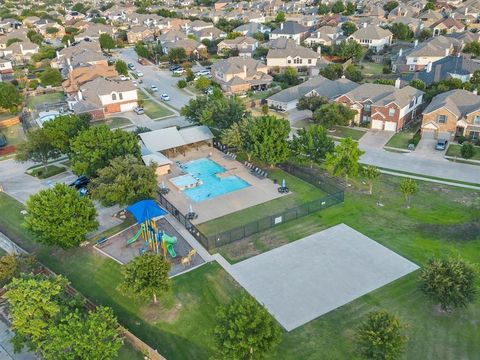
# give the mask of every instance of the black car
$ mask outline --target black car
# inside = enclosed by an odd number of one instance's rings
[[[83,175],[79,177],[76,180],[69,184],[69,186],[74,187],[78,190],[85,187],[89,184],[90,180],[89,178]]]
[[[171,66],[170,66],[169,70],[173,72],[174,71],[182,67],[181,65],[173,65]]]

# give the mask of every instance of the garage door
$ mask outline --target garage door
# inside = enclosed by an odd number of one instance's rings
[[[396,122],[391,122],[387,121],[386,123],[385,121],[385,126],[384,130],[389,131],[395,131],[397,130],[397,126]]]
[[[422,129],[422,137],[425,139],[435,139],[437,137],[436,134],[436,130],[424,129]]]
[[[376,129],[383,130],[384,126],[383,127],[384,122],[380,120],[372,120],[372,129]]]
[[[132,110],[136,107],[136,103],[129,103],[125,104],[121,104],[120,109],[121,112],[131,111]]]

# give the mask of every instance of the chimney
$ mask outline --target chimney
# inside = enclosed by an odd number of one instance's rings
[[[60,59],[60,55],[58,49],[56,52],[56,57],[58,61]]]
[[[465,10],[464,15],[466,16],[468,13],[468,7],[465,7]]]
[[[320,38],[321,34],[319,30],[317,33],[317,38]]]
[[[448,56],[450,52],[450,50],[451,49],[447,48],[445,50],[445,56]]]
[[[280,29],[283,30],[284,26],[284,25],[283,21],[280,25]]]
[[[414,43],[414,47],[416,47],[418,44],[418,39],[416,39]]]
[[[80,89],[79,91],[78,89],[77,96],[78,101],[84,100],[83,99],[83,95]]]
[[[397,78],[395,82],[395,87],[396,89],[400,89],[401,82],[400,78]]]
[[[67,60],[68,67],[69,66],[71,66],[71,62],[70,58],[65,59]]]
[[[432,69],[432,62],[430,62],[427,64],[426,71],[428,73],[430,73]]]
[[[451,13],[451,18],[454,19],[455,17],[455,13]]]
[[[247,76],[247,67],[244,63],[243,68],[245,79]]]
[[[319,55],[320,58],[321,56],[321,50],[322,52],[321,47],[322,46],[318,46],[317,48],[317,52]]]
[[[367,27],[367,23],[365,21],[363,24],[363,28],[366,28]]]
[[[67,46],[70,47],[71,46],[71,42],[69,38],[67,41]]]
[[[400,58],[403,54],[403,48],[400,48],[398,55]]]
[[[21,53],[23,54],[23,46],[21,42],[19,45]]]
[[[478,91],[479,90],[475,89],[471,92],[475,95],[478,95]]]

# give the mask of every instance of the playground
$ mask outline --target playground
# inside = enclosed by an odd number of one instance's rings
[[[200,256],[167,219],[168,213],[163,209],[153,200],[143,200],[126,208],[126,210],[134,216],[137,221],[137,223],[119,232],[108,238],[99,239],[94,248],[104,255],[111,258],[121,264],[127,264],[136,257],[148,252],[158,253],[168,259],[172,264],[170,275],[172,276],[202,264],[204,261]]]

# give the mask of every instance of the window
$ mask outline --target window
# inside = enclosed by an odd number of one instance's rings
[[[439,124],[443,124],[447,122],[447,116],[445,115],[438,115],[437,120],[437,121]]]
[[[471,130],[470,135],[471,140],[477,140],[479,138],[479,134],[480,134],[478,131],[472,131]]]
[[[117,98],[116,93],[112,93],[112,99],[113,101],[117,100]]]
[[[287,61],[288,64],[291,64],[291,60],[289,58]]]
[[[366,111],[370,111],[371,109],[371,105],[370,104],[366,104],[365,103],[364,108]]]
[[[474,118],[474,122],[473,120],[474,125],[480,125],[480,115],[476,115]]]
[[[389,116],[394,116],[395,114],[395,109],[393,108],[389,108]]]
[[[308,59],[308,64],[311,64],[312,63],[312,59]]]
[[[415,71],[416,67],[415,65],[410,65],[409,67],[409,71]]]
[[[119,93],[119,99],[122,100],[123,100],[123,93]]]

